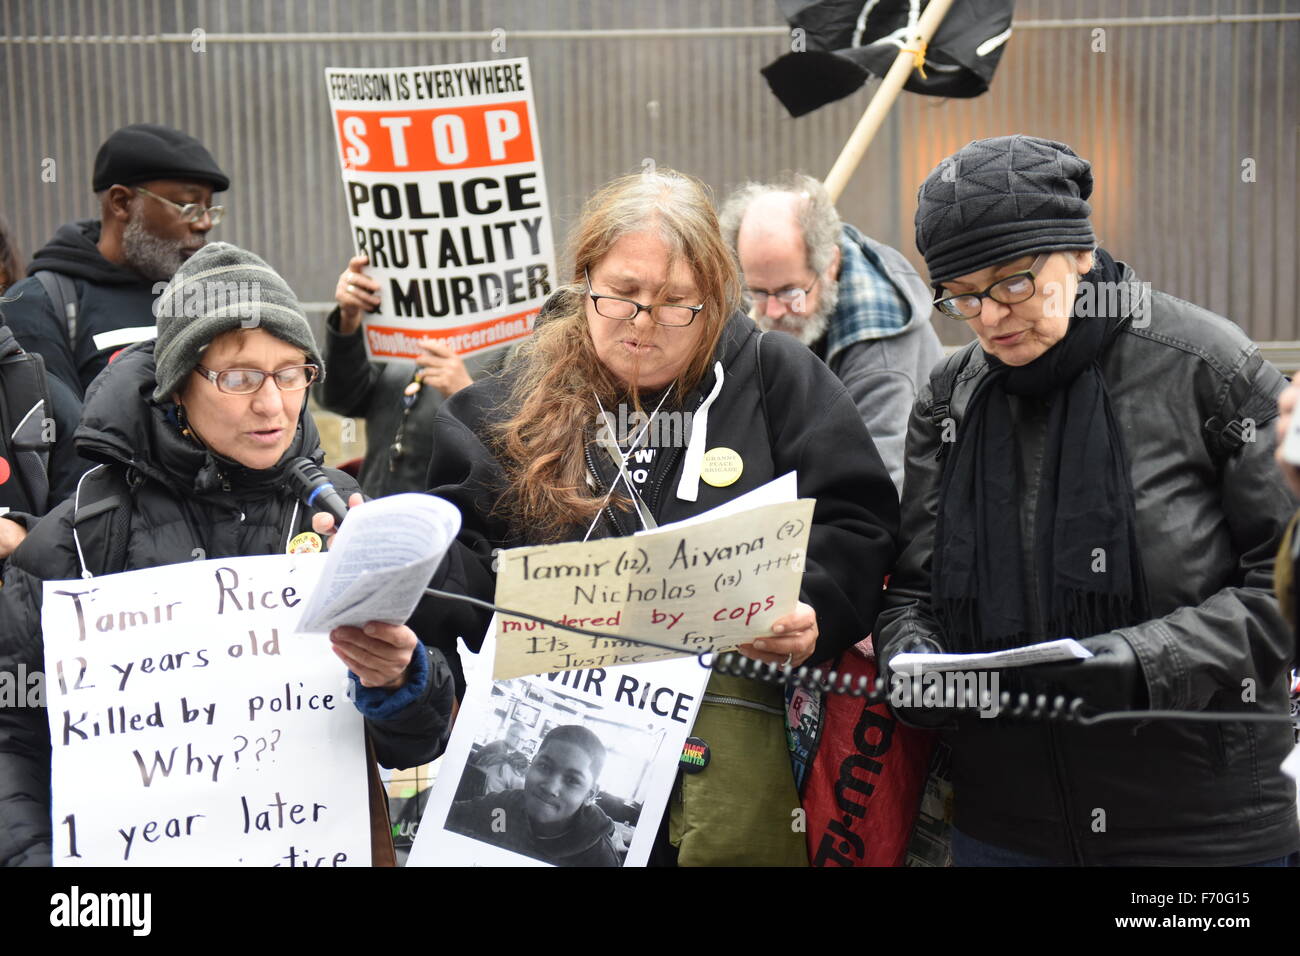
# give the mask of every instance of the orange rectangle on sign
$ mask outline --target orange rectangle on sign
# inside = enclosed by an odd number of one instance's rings
[[[445,345],[462,355],[501,345],[526,337],[532,330],[539,309],[535,308],[513,315],[464,325],[448,329],[414,329],[374,324],[365,326],[365,334],[371,357],[378,359],[413,359],[420,353],[419,346],[423,343],[436,343]]]
[[[335,116],[344,169],[374,172],[422,172],[531,162],[536,157],[526,101],[449,108],[384,111],[337,110]]]

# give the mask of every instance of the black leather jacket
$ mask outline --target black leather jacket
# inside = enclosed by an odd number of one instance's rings
[[[1154,619],[1120,630],[1140,661],[1152,709],[1288,713],[1286,672],[1296,645],[1271,590],[1273,556],[1295,504],[1274,464],[1272,419],[1284,380],[1272,365],[1250,363],[1256,346],[1231,322],[1166,294],[1152,291],[1102,358],[1102,368],[1131,465],[1139,542]],[[1086,728],[1072,724],[972,717],[944,734],[953,752],[956,827],[969,836],[1019,852],[1078,865],[1247,864],[1285,855],[1300,846],[1294,783],[1277,769],[1292,746],[1291,728],[1279,723],[1145,721]],[[930,420],[934,378],[918,397],[909,428],[902,524],[903,551],[875,631],[882,660],[929,641],[943,648],[945,639],[929,605],[931,555],[939,490],[941,427]],[[1045,400],[1012,397],[1025,495],[1018,515],[1024,544],[1022,566],[1027,596],[1037,593],[1031,549],[1047,417]],[[1216,453],[1203,425],[1223,413],[1232,381],[1248,374],[1246,441],[1229,454]],[[967,404],[988,367],[976,342],[948,361],[969,360],[956,381],[948,414],[959,429]],[[1125,281],[1137,281],[1131,269],[1121,264]]]

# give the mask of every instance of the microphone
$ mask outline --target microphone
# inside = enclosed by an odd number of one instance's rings
[[[291,461],[288,466],[284,486],[298,497],[307,507],[326,512],[334,517],[336,530],[347,515],[347,505],[330,480],[317,465],[308,458],[300,457]]]

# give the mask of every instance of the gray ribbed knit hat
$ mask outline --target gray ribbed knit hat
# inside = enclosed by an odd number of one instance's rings
[[[1023,135],[1013,135],[973,141],[939,164],[929,175],[919,190],[916,218],[916,245],[926,261],[932,285],[1032,253],[1096,247],[1096,238],[1088,218],[1092,210],[1086,201],[1093,187],[1090,164],[1064,143]]]
[[[218,335],[238,328],[262,328],[272,335],[305,351],[308,361],[320,366],[322,379],[325,367],[309,324],[293,291],[267,263],[253,253],[227,243],[218,242],[203,246],[181,265],[154,305],[158,334],[155,346],[156,386],[153,396],[156,402],[167,399],[199,362],[202,351]]]

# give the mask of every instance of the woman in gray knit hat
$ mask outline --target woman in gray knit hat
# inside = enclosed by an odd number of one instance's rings
[[[969,326],[978,339],[935,368],[915,407],[909,429],[902,531],[905,544],[874,634],[883,672],[900,651],[985,652],[1069,637],[1091,652],[1087,659],[994,671],[992,686],[1013,695],[995,720],[896,699],[906,720],[947,727],[955,801],[953,856],[957,865],[1238,865],[1282,862],[1299,847],[1294,784],[1277,769],[1292,745],[1285,673],[1295,647],[1270,589],[1273,555],[1294,504],[1272,462],[1271,418],[1284,380],[1233,322],[1154,290],[1096,245],[1087,200],[1093,187],[1090,165],[1062,143],[1020,135],[973,142],[939,164],[921,187],[916,218],[917,246],[927,260],[939,312]],[[1043,710],[1058,699],[1084,720],[1033,719],[1008,713],[1023,692]],[[1139,714],[1093,724],[1086,718],[1122,711]]]
[[[318,435],[305,406],[307,388],[323,370],[312,332],[292,291],[262,259],[237,247],[219,242],[205,246],[182,265],[156,303],[158,338],[123,350],[90,385],[75,442],[83,457],[103,463],[83,476],[75,494],[39,522],[9,560],[0,594],[0,672],[42,671],[40,617],[43,581],[75,579],[187,561],[321,549],[321,539],[312,529],[312,514],[284,482],[290,461],[302,457],[322,461]],[[448,730],[453,689],[450,671],[438,650],[425,650],[408,627],[374,623],[364,630],[341,628],[332,635],[332,649],[353,676],[356,700],[381,763],[405,767],[426,763],[440,753]],[[43,708],[0,708],[0,864],[49,864],[51,859],[48,720]],[[383,823],[372,829],[377,860],[392,856],[390,838]],[[329,470],[330,477],[345,495],[357,488],[346,475]]]

